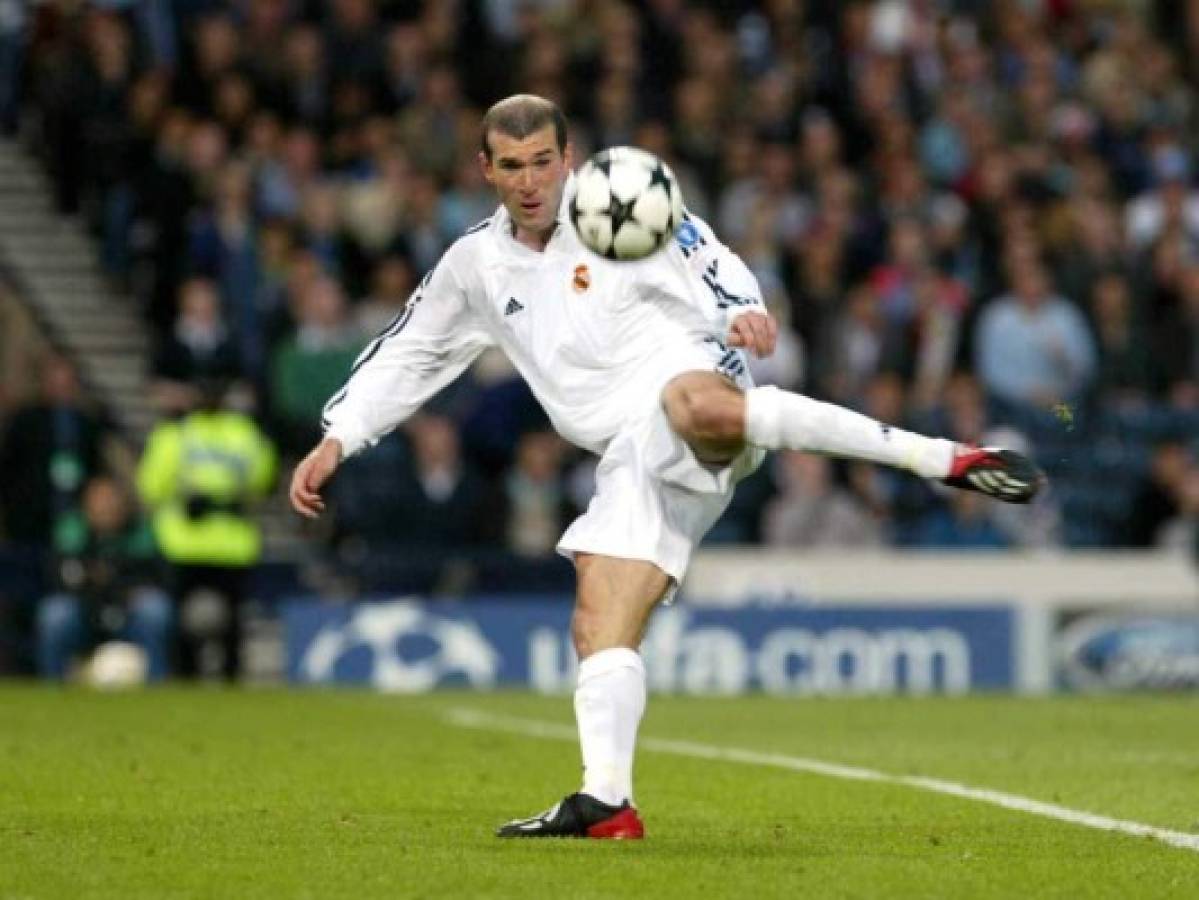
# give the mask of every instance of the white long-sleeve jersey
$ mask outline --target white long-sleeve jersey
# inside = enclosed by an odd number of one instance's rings
[[[485,347],[501,347],[530,387],[557,431],[573,444],[600,454],[623,425],[657,401],[663,385],[677,373],[694,369],[718,370],[745,384],[748,378],[742,353],[723,346],[730,324],[740,312],[763,308],[758,282],[739,258],[717,240],[706,223],[690,215],[664,250],[637,262],[609,261],[584,248],[569,221],[564,198],[556,230],[542,253],[516,242],[510,217],[503,207],[454,243],[415,291],[401,315],[362,351],[344,387],[325,406],[323,424],[326,435],[339,439],[346,457],[377,441],[463,372]]]

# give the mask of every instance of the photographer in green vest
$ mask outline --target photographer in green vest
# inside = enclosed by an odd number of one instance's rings
[[[157,425],[150,435],[137,471],[137,487],[143,503],[152,513],[152,528],[161,553],[173,569],[173,588],[179,608],[180,634],[177,671],[184,676],[222,674],[230,680],[238,675],[241,632],[240,607],[245,594],[247,577],[261,557],[262,534],[251,514],[252,504],[270,491],[276,473],[275,449],[251,417],[225,403],[231,387],[225,380],[200,383],[201,402],[194,411]]]

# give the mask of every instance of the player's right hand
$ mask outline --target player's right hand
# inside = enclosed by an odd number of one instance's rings
[[[772,315],[760,309],[751,308],[738,313],[729,326],[728,346],[743,349],[752,352],[758,359],[772,355],[776,345],[778,330],[777,322]]]
[[[313,519],[317,518],[326,506],[319,492],[336,470],[341,461],[342,447],[341,442],[334,438],[325,438],[297,465],[290,485],[289,496],[293,508],[300,514]]]

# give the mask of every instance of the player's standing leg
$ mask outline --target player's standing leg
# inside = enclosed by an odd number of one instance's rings
[[[536,817],[511,821],[497,831],[500,837],[561,837],[642,838],[643,825],[632,803],[632,775],[637,731],[646,703],[646,672],[637,650],[652,610],[670,586],[670,578],[651,562],[577,552],[575,557],[578,585],[571,633],[580,662],[574,701],[584,768],[583,788]]]
[[[744,392],[717,373],[698,371],[677,376],[663,391],[663,405],[674,429],[684,438],[703,462],[724,463],[734,458],[746,442],[767,449],[784,448],[868,461],[908,470],[924,478],[938,479],[954,487],[977,491],[1006,502],[1028,503],[1044,483],[1044,475],[1026,457],[1006,449],[966,447],[945,439],[933,438],[886,425],[854,411],[770,386],[751,388]]]

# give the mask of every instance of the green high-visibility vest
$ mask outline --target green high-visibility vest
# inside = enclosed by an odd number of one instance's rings
[[[164,558],[173,563],[224,566],[246,566],[255,563],[261,555],[261,531],[246,509],[250,502],[265,495],[272,485],[276,466],[276,451],[251,418],[240,413],[225,411],[198,411],[178,421],[160,423],[151,433],[137,472],[137,487],[143,503],[151,510],[154,535]]]

